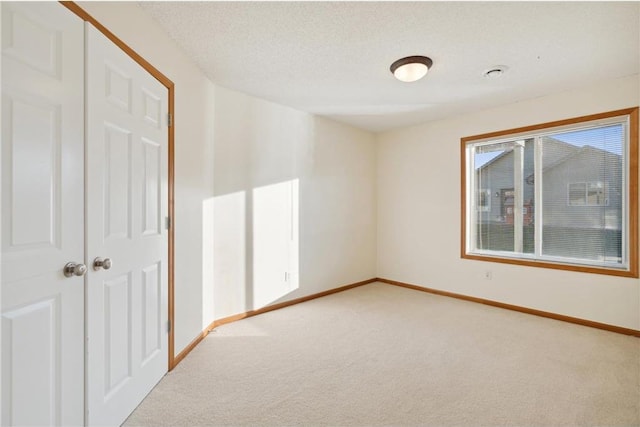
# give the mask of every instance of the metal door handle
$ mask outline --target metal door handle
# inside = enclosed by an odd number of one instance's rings
[[[86,273],[87,269],[85,265],[81,263],[68,262],[65,266],[63,270],[65,276],[68,277],[78,276],[82,276]]]
[[[97,259],[96,257],[93,263],[93,269],[97,271],[101,269],[108,270],[112,267],[112,262],[110,258],[102,258],[98,257]]]

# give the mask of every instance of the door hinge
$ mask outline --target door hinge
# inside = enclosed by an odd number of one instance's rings
[[[167,124],[170,128],[171,127],[173,122],[172,115],[171,113],[167,113]]]
[[[165,219],[165,226],[167,230],[169,230],[171,226],[171,217],[167,216]]]
[[[167,332],[169,332],[170,334],[171,330],[171,320],[168,320],[167,325]]]

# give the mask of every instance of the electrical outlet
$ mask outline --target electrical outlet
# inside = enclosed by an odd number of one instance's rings
[[[492,271],[488,270],[487,269],[484,273],[484,278],[487,280],[491,280],[492,278]]]

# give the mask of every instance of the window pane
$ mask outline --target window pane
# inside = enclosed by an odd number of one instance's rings
[[[485,212],[490,211],[491,205],[491,194],[490,190],[486,189],[480,189],[477,194],[477,210]]]
[[[542,255],[593,261],[597,263],[622,263],[622,227],[623,223],[622,206],[623,164],[622,160],[624,135],[623,126],[618,124],[598,128],[561,133],[541,138],[543,162],[542,169],[543,180],[542,202],[543,210]]]
[[[534,139],[529,139],[525,141],[523,161],[523,182],[522,186],[523,192],[523,204],[522,208],[523,224],[523,253],[535,253],[535,199],[534,158],[535,154],[534,149]]]
[[[586,204],[585,200],[586,190],[586,183],[569,183],[569,206],[575,206],[584,205]]]
[[[522,235],[522,252],[527,253],[535,253],[534,208],[535,187],[534,178],[534,139],[524,141],[500,143],[477,146],[474,154],[476,205],[476,248],[480,250],[503,251],[513,252],[517,247],[515,243],[518,235]],[[517,222],[516,191],[522,191],[522,205],[519,210],[522,218],[522,233],[516,233],[515,226]],[[522,181],[516,186],[514,172],[517,167],[522,169]],[[521,150],[522,164],[518,163],[519,159],[515,153]]]
[[[474,156],[475,174],[475,187],[476,194],[487,193],[490,201],[482,208],[476,209],[476,228],[477,232],[476,247],[482,250],[513,251],[513,220],[509,221],[509,214],[512,220],[513,204],[513,144],[495,144],[476,147]],[[481,207],[477,197],[476,206]]]
[[[587,184],[587,191],[586,204],[592,206],[601,206],[606,204],[605,191],[605,187],[603,182],[599,181],[597,182],[591,182]]]

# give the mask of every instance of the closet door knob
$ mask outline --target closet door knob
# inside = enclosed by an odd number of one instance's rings
[[[63,270],[65,276],[68,277],[78,276],[82,276],[86,273],[87,269],[85,265],[81,263],[77,264],[73,262],[68,262],[65,266]]]
[[[112,267],[112,262],[110,258],[103,258],[97,257],[99,258],[95,258],[93,265],[93,269],[97,271],[101,269],[108,270]]]

